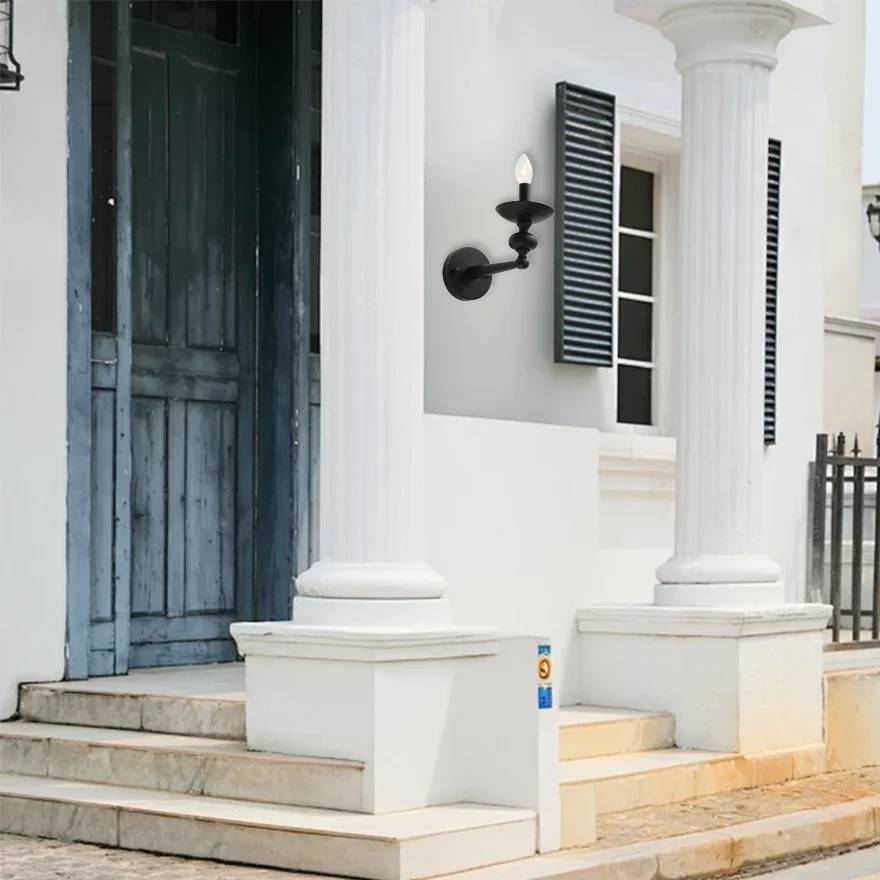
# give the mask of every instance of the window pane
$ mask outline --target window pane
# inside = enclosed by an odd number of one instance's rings
[[[319,353],[320,349],[320,234],[313,231],[310,237],[310,350],[313,353]],[[313,219],[312,224],[313,230],[320,225]]]
[[[91,49],[93,57],[109,61],[115,61],[116,53],[115,29],[116,25],[116,0],[92,0],[91,7],[91,35],[92,45]]]
[[[649,362],[652,360],[652,333],[653,309],[652,304],[623,298],[618,298],[618,305],[618,356],[625,359]]]
[[[92,328],[97,331],[112,332],[115,328],[116,258],[115,204],[115,151],[114,147],[115,115],[115,69],[100,63],[92,63],[92,151],[91,155],[92,211],[91,242],[92,300]]]
[[[318,52],[322,51],[322,3],[318,1],[309,4],[309,10],[311,17],[311,47],[313,51]]]
[[[152,0],[133,0],[131,9],[133,18],[148,21],[153,21],[153,4]]]
[[[654,174],[623,165],[621,169],[620,192],[620,226],[630,228],[648,231],[654,231]]]
[[[648,425],[652,424],[652,369],[644,368],[621,365],[618,369],[618,423]]]
[[[317,55],[314,60],[312,65],[311,80],[311,108],[315,111],[320,112],[322,104],[322,71],[321,56]],[[318,120],[318,130],[320,127],[320,120]]]
[[[652,296],[653,292],[653,240],[625,234],[621,234],[619,238],[619,290],[625,292]]]
[[[198,0],[197,6],[195,27],[198,34],[227,43],[236,44],[238,37],[238,0]]]
[[[313,141],[311,147],[311,203],[310,212],[313,217],[319,217],[321,213],[321,145],[319,141]]]
[[[190,32],[194,31],[195,17],[195,0],[158,0],[154,6],[154,19],[157,24],[183,31]]]

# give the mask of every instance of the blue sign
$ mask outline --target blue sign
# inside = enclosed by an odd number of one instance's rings
[[[547,644],[538,645],[537,672],[538,696],[538,709],[552,709],[552,669],[551,646]]]

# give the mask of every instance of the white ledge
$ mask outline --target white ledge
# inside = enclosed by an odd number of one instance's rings
[[[764,609],[710,608],[688,608],[648,605],[594,606],[577,611],[578,633],[593,633],[728,638],[738,638],[769,634],[824,630],[832,610],[830,606],[818,604],[793,604]]]
[[[721,8],[730,7],[770,7],[783,9],[792,16],[794,28],[807,27],[831,23],[832,19],[826,0],[764,0],[760,3],[753,0],[727,0],[723,3],[716,0],[615,0],[615,9],[619,14],[656,27],[663,15],[680,7],[704,5]]]
[[[835,335],[849,336],[868,339],[876,342],[880,329],[880,324],[876,321],[842,316],[826,315],[824,322],[825,332]]]
[[[853,648],[849,647],[836,650],[829,650],[826,644],[823,656],[823,665],[825,673],[832,672],[880,671],[880,647],[867,648],[863,647]]]
[[[451,627],[447,629],[412,628],[380,628],[368,627],[348,628],[303,626],[288,622],[235,623],[229,628],[240,653],[245,656],[266,656],[364,662],[382,662],[470,657],[491,655],[498,652],[501,635],[497,629],[486,627]]]

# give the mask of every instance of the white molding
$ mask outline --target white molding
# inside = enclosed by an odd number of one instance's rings
[[[486,627],[452,627],[442,630],[416,629],[309,627],[283,622],[232,623],[230,630],[242,656],[262,656],[374,663],[398,661],[449,659],[493,655],[499,652],[501,634],[497,629]]]
[[[767,0],[757,3],[752,0],[729,0],[725,3],[716,5],[730,7],[747,6],[756,7],[759,11],[763,6],[784,10],[792,17],[792,26],[796,28],[813,26],[831,23],[833,19],[830,12],[827,0]],[[650,25],[658,26],[664,16],[680,8],[695,6],[694,0],[615,0],[615,10],[620,14]]]
[[[727,638],[739,638],[780,633],[819,631],[824,629],[832,610],[830,606],[815,604],[793,604],[764,609],[732,608],[693,608],[647,605],[596,606],[577,611],[578,633]]]
[[[681,128],[681,120],[663,116],[630,106],[618,104],[617,115],[623,155],[641,154],[658,167],[647,169],[656,174],[662,174],[662,163],[668,156],[680,154]]]
[[[601,496],[618,495],[660,496],[674,498],[675,488],[675,438],[637,434],[601,432],[599,439],[599,487]]]
[[[825,672],[840,672],[864,670],[875,670],[880,673],[880,648],[859,648],[831,650],[826,646],[823,656],[823,666]]]
[[[824,321],[824,332],[832,335],[845,336],[868,339],[872,341],[876,341],[880,332],[880,322],[859,318],[830,315],[826,315]]]

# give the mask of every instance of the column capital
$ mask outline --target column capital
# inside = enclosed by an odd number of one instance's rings
[[[615,8],[618,13],[658,28],[675,46],[677,53],[676,67],[680,72],[696,64],[721,62],[758,64],[772,70],[776,63],[776,49],[780,40],[792,29],[829,23],[826,0],[713,0],[616,0]]]

